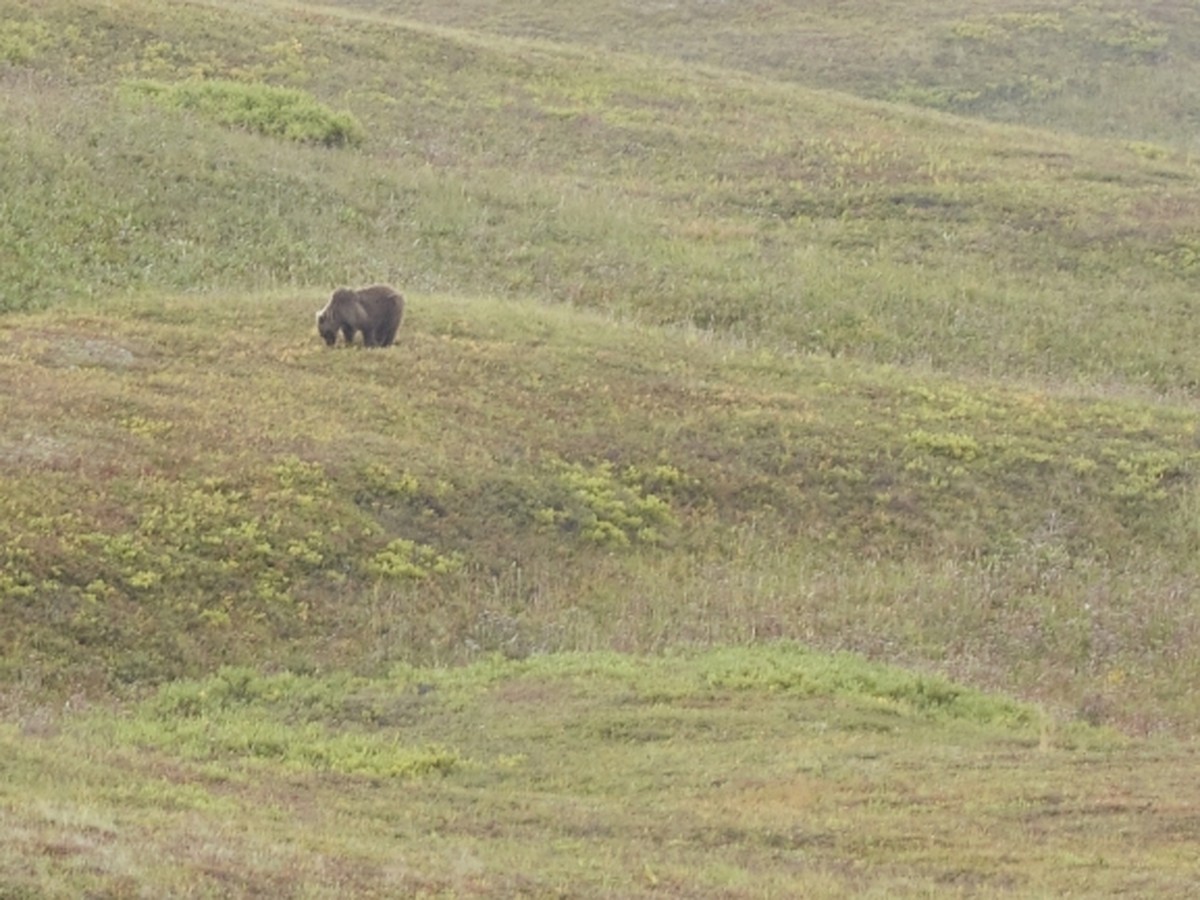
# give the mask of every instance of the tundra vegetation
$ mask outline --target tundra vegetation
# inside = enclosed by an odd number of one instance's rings
[[[1171,4],[1133,13],[1117,2],[1019,4],[773,4],[461,3],[0,0],[0,379],[0,895],[621,896],[1187,895],[1200,876],[1194,855],[1200,566],[1197,406],[1200,172],[1192,159],[1199,13]],[[394,283],[413,299],[399,345],[385,354],[323,352],[311,312],[336,284]]]

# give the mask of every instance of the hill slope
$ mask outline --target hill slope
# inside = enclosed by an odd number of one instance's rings
[[[346,595],[407,604],[412,580],[445,617],[415,617],[378,652],[458,660],[468,648],[638,647],[783,635],[936,663],[989,684],[1015,680],[1080,709],[1113,692],[1120,716],[1187,717],[1179,676],[1193,625],[1184,608],[1195,577],[1194,408],[1135,399],[1148,387],[1177,396],[1196,383],[1192,232],[1198,184],[1194,167],[1160,152],[965,122],[717,70],[441,28],[354,10],[282,5],[8,3],[3,4],[6,199],[0,237],[10,261],[3,305],[78,309],[4,321],[9,392],[2,445],[8,462],[6,595],[27,610],[8,645],[41,660],[51,682],[134,680],[192,671],[223,655],[243,660],[259,640],[328,633]],[[309,317],[329,284],[391,279],[417,295],[406,349],[387,358],[318,354]],[[617,320],[432,295],[431,288],[595,307]],[[328,658],[351,655],[377,618],[360,608]],[[128,307],[91,301],[134,289],[197,291],[196,299],[154,293]],[[928,370],[1013,380],[1013,386],[936,379]],[[1111,400],[1076,395],[1062,383],[1106,384]],[[1125,674],[1148,667],[1161,676],[1131,692]]]
[[[1135,9],[1117,0],[1081,4],[1066,0],[1043,0],[1036,4],[1001,0],[979,10],[958,3],[850,2],[815,3],[810,0],[780,0],[751,4],[698,3],[637,4],[471,0],[449,4],[428,0],[342,0],[328,5],[492,33],[543,39],[721,66],[807,86],[847,91],[869,98],[910,103],[966,115],[1100,136],[1157,141],[1184,149],[1192,147],[1200,97],[1196,90],[1200,16],[1190,4],[1162,3]]]
[[[463,659],[475,648],[660,647],[784,635],[922,662],[1143,726],[1192,719],[1185,692],[1195,566],[1194,406],[1145,400],[1146,387],[1180,397],[1197,379],[1191,239],[1199,183],[1191,164],[1156,152],[978,124],[716,70],[440,28],[358,11],[295,5],[7,3],[1,158],[10,182],[0,234],[11,267],[2,290],[7,308],[61,306],[59,312],[5,319],[6,598],[25,612],[7,640],[12,674],[34,670],[51,683],[142,681],[255,655],[349,657]],[[391,279],[415,295],[403,348],[386,357],[318,353],[310,315],[333,283]],[[607,316],[538,309],[514,298],[569,301]],[[415,603],[423,612],[373,635],[396,610]],[[151,292],[128,306],[106,299],[134,289]],[[1107,399],[1066,387],[1103,383]]]
[[[1078,83],[1108,102],[1128,83],[1121,134],[1170,138],[1139,93],[1175,71],[1192,14],[1167,4],[1133,16],[1101,4],[963,15],[959,4],[790,5],[458,4],[0,0],[0,756],[0,894],[751,896],[1180,893],[1192,888],[1199,573],[1195,321],[1197,170],[1185,153],[966,119],[882,102],[897,95],[957,109],[1007,65],[1034,72],[1029,94],[984,91],[970,112],[1042,123],[1080,91],[1041,91],[1073,59],[1109,59]],[[383,351],[325,349],[311,317],[337,283],[396,282],[410,301],[397,346]],[[843,35],[838,57],[776,54],[765,36]],[[950,86],[927,63],[975,51]]]
[[[1197,384],[1197,327],[1189,305],[1195,284],[1197,177],[1187,159],[1147,145],[1118,146],[1037,132],[1002,129],[731,73],[591,50],[493,37],[315,7],[174,5],[148,14],[139,4],[7,3],[0,10],[11,35],[2,112],[10,125],[0,151],[9,183],[0,241],[10,259],[0,307],[19,308],[143,286],[180,290],[393,279],[419,290],[539,297],[607,310],[651,323],[687,323],[788,349],[959,372],[1186,390]],[[298,90],[366,125],[363,143],[334,150],[229,129],[202,114],[153,105],[138,84],[168,85],[199,76]]]
[[[1191,727],[1196,554],[1195,417],[1189,408],[963,382],[817,358],[789,359],[730,345],[699,332],[642,329],[564,308],[414,294],[398,347],[380,352],[328,351],[309,329],[317,298],[282,296],[157,297],[73,312],[9,315],[0,327],[0,371],[11,386],[0,447],[7,469],[1,519],[8,675],[55,684],[136,682],[204,671],[218,661],[377,666],[398,658],[457,663],[478,654],[617,647],[630,650],[784,637],[931,665],[1138,727]]]
[[[398,667],[378,679],[224,670],[202,680],[171,685],[118,716],[103,708],[0,725],[5,777],[0,787],[0,893],[124,894],[342,897],[346,896],[805,897],[1117,894],[1130,891],[1185,897],[1198,875],[1190,828],[1197,800],[1193,754],[1181,747],[1129,745],[1087,727],[1049,732],[1028,707],[854,660],[776,646],[638,659],[608,653],[547,656],[522,662],[490,660],[458,670]]]

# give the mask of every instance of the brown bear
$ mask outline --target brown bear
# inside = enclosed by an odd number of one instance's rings
[[[344,334],[346,344],[352,344],[355,331],[361,332],[364,347],[386,347],[392,344],[404,315],[404,297],[392,288],[384,285],[375,285],[358,290],[340,288],[334,292],[327,305],[316,314],[317,329],[327,345],[334,346],[339,330]]]

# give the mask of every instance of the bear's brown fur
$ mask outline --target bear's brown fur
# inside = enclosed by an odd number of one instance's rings
[[[386,347],[392,344],[404,315],[404,297],[387,285],[375,285],[357,290],[340,288],[333,293],[327,305],[316,314],[317,329],[327,345],[334,346],[339,330],[344,336],[346,344],[351,344],[356,331],[361,332],[364,347]]]

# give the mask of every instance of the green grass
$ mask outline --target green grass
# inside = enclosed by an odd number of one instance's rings
[[[189,4],[147,21],[132,3],[97,7],[85,15],[50,4],[41,13],[57,40],[7,75],[18,89],[4,93],[8,145],[0,151],[19,191],[6,196],[2,242],[13,249],[0,307],[24,308],[127,289],[259,288],[391,279],[417,290],[539,298],[602,309],[649,323],[697,326],[786,350],[994,376],[1126,384],[1183,392],[1200,382],[1191,348],[1198,336],[1187,312],[1196,253],[1191,217],[1197,182],[1187,156],[1138,142],[1124,145],[989,127],[754,77],[334,13],[227,12]],[[227,131],[197,115],[127,105],[118,86],[134,77],[187,86],[198,77],[298,91],[365,124],[361,148],[336,152]],[[287,41],[272,30],[280,15],[294,27]]]
[[[0,647],[2,894],[789,896],[1186,893],[1197,875],[1190,846],[1200,552],[1194,293],[1200,184],[1185,133],[1192,46],[1200,31],[1188,12],[1058,4],[971,12],[951,4],[649,8],[604,4],[145,3],[0,0],[0,378]],[[392,281],[409,299],[397,345],[385,351],[327,350],[312,319],[336,285]]]
[[[299,142],[337,146],[361,142],[364,136],[362,126],[350,114],[334,112],[302,91],[233,81],[209,80],[172,84],[144,79],[127,82],[123,87],[130,100],[142,98],[157,106],[196,112],[203,118],[231,128],[239,128],[260,134]]]
[[[1175,5],[1133,10],[1116,0],[1080,4],[1065,0],[1043,0],[1039,3],[995,2],[982,9],[954,3],[850,2],[827,4],[788,2],[731,8],[717,4],[642,6],[549,2],[514,4],[477,0],[448,4],[428,0],[398,3],[358,0],[338,6],[398,13],[415,20],[504,35],[557,41],[612,51],[634,52],[723,67],[817,88],[851,92],[864,97],[920,105],[961,114],[1105,137],[1138,138],[1190,149],[1193,141],[1191,125],[1200,101],[1194,89],[1198,19],[1194,10]]]
[[[1076,895],[1130,891],[1183,896],[1197,875],[1187,824],[1196,799],[1193,779],[1175,777],[1193,761],[1181,748],[1131,743],[1085,725],[1054,732],[1033,707],[839,655],[830,657],[777,643],[754,650],[722,650],[645,660],[609,653],[557,655],[515,662],[491,658],[457,670],[398,667],[381,677],[262,675],[238,668],[166,687],[120,717],[105,709],[30,717],[0,732],[7,763],[0,795],[8,839],[0,847],[0,886],[15,896],[51,883],[61,892],[120,894],[153,885],[169,893],[436,896],[511,895],[747,897],[762,896],[929,896],[967,892]],[[440,762],[426,768],[409,764],[421,752]]]
[[[412,294],[403,342],[391,353],[329,352],[311,333],[311,312],[322,300],[278,296],[162,298],[7,317],[0,338],[6,368],[24,389],[10,399],[1,451],[9,467],[0,521],[5,571],[0,597],[15,628],[3,638],[9,673],[62,691],[85,683],[108,689],[203,671],[215,661],[291,665],[303,658],[369,669],[401,658],[450,665],[493,650],[512,655],[614,647],[636,651],[782,637],[936,664],[981,684],[1023,690],[1054,705],[1142,730],[1191,729],[1194,625],[1187,601],[1196,583],[1195,418],[1185,405],[946,379],[813,357],[784,358],[693,333],[639,329],[597,315],[508,301]]]

